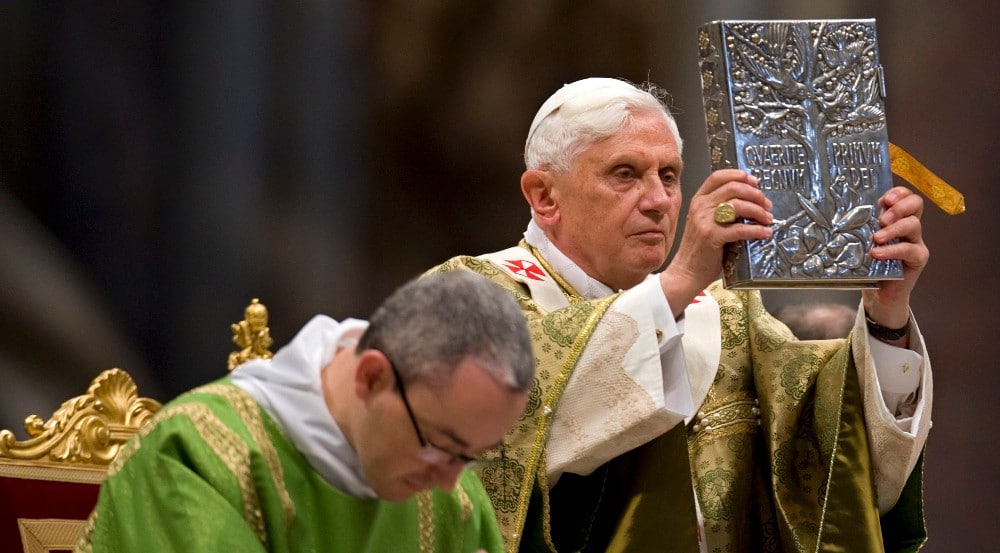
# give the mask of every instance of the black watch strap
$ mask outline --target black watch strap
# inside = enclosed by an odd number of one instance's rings
[[[868,330],[870,335],[875,338],[884,341],[894,341],[903,338],[906,334],[909,328],[909,319],[903,327],[897,328],[891,328],[879,324],[866,315],[865,316]]]

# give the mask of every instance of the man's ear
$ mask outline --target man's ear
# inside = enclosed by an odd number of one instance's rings
[[[521,189],[524,196],[531,208],[535,218],[547,226],[556,222],[559,214],[558,203],[553,190],[554,179],[550,171],[536,170],[526,170],[521,177]]]
[[[395,385],[395,378],[390,367],[388,358],[378,350],[368,349],[359,354],[354,376],[355,394],[364,402],[384,390],[391,390]]]

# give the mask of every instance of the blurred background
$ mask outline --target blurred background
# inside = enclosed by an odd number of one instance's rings
[[[519,240],[529,216],[518,185],[526,130],[540,103],[560,85],[589,75],[653,81],[670,90],[685,146],[685,193],[691,195],[708,174],[695,28],[712,19],[876,18],[882,62],[887,73],[889,137],[965,194],[969,212],[950,217],[928,202],[923,225],[932,256],[912,304],[933,356],[935,380],[934,423],[925,464],[929,553],[994,549],[1000,486],[996,464],[1000,432],[992,421],[1000,375],[988,343],[1000,325],[998,223],[987,194],[996,163],[1000,61],[992,35],[1000,21],[997,5],[980,1],[737,1],[341,0],[290,3],[210,0],[194,2],[3,2],[0,13],[0,426],[19,432],[26,413],[49,416],[65,398],[82,393],[100,370],[118,365],[135,376],[141,393],[162,400],[225,374],[233,324],[254,296],[269,307],[271,335],[280,346],[315,313],[364,318],[391,289],[450,256],[499,250]],[[815,296],[800,292],[768,298],[773,306]],[[853,306],[857,292],[827,294]]]

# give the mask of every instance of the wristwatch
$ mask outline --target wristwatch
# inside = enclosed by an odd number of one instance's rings
[[[909,328],[909,319],[901,328],[892,328],[881,325],[874,321],[866,313],[865,317],[869,334],[875,338],[884,341],[892,341],[901,339],[905,336]]]

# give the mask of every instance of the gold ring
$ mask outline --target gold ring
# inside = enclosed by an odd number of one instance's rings
[[[714,221],[720,224],[730,224],[736,221],[736,213],[735,208],[731,202],[720,202],[714,210]]]

